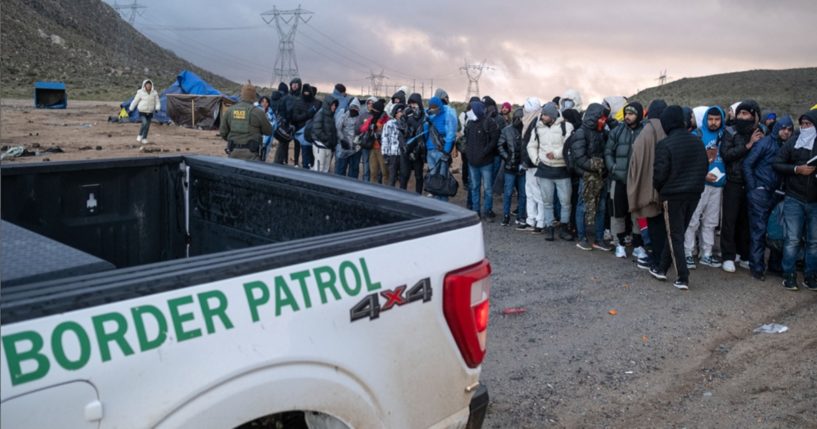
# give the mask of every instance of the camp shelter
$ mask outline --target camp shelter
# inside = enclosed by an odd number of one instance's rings
[[[62,109],[67,108],[67,94],[64,82],[62,82],[39,81],[34,83],[34,102],[35,108]]]
[[[227,110],[235,101],[223,95],[172,94],[167,94],[166,98],[167,102],[167,113],[169,118],[177,125],[188,127],[206,129],[213,129],[219,127],[221,114]]]

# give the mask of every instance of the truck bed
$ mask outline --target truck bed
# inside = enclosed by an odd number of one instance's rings
[[[5,324],[137,297],[430,235],[479,223],[472,211],[396,189],[284,166],[200,156],[171,156],[164,157],[15,165],[2,167],[2,219],[42,239],[59,242],[72,252],[98,264],[95,270],[62,269],[42,272],[27,279],[13,276],[20,264],[37,266],[48,253],[21,258],[3,258],[0,274],[3,284],[0,319]],[[3,229],[4,246],[9,238]]]

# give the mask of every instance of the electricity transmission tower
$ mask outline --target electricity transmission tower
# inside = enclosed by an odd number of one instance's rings
[[[481,77],[484,70],[490,70],[493,68],[485,65],[485,60],[479,64],[468,64],[466,59],[465,65],[459,69],[466,73],[468,80],[468,85],[465,99],[468,100],[473,96],[479,97],[479,80]]]
[[[365,77],[365,78],[370,80],[371,86],[372,95],[376,97],[380,96],[381,91],[383,90],[384,80],[389,78],[388,76],[384,75],[384,71],[382,69],[379,74],[375,74],[372,72],[370,72],[370,75]]]
[[[274,23],[279,37],[279,49],[273,71],[273,85],[277,82],[288,82],[293,78],[299,76],[298,64],[296,59],[294,42],[299,22],[308,23],[314,13],[304,9],[299,5],[297,9],[285,10],[281,10],[274,6],[272,10],[261,13],[262,18],[267,25]]]
[[[142,5],[138,4],[137,0],[133,0],[133,2],[129,4],[121,4],[116,1],[114,3],[113,8],[124,15],[126,15],[129,23],[132,27],[134,24],[137,16],[142,16],[147,6]]]
[[[661,70],[659,77],[656,79],[659,83],[659,86],[664,86],[662,85],[666,84],[667,78],[667,71],[665,68],[662,72]]]

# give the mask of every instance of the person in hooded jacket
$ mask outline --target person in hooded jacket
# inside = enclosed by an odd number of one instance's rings
[[[493,210],[493,179],[494,157],[499,131],[495,120],[486,115],[486,105],[480,101],[471,102],[470,119],[465,129],[466,151],[469,155],[468,162],[473,209],[482,218],[491,219],[495,217]],[[483,193],[481,201],[480,194],[481,190]],[[480,213],[480,205],[482,201],[482,208]]]
[[[457,137],[455,143],[456,153],[459,153],[462,167],[461,170],[461,181],[466,189],[470,190],[470,184],[469,180],[470,170],[467,166],[468,164],[468,156],[465,143],[464,131],[467,126],[469,121],[474,117],[471,113],[471,104],[474,102],[480,101],[479,97],[472,96],[466,105],[466,110],[460,113],[458,117],[458,123],[462,132],[457,133]],[[466,207],[469,211],[474,209],[470,191],[466,195]]]
[[[273,132],[278,126],[277,120],[273,109],[271,105],[271,101],[269,97],[263,96],[258,100],[257,106],[264,110],[265,115],[272,126]],[[260,154],[260,160],[265,162],[271,148],[273,137],[270,135],[263,135],[262,150]]]
[[[311,143],[306,140],[304,136],[304,128],[307,122],[312,119],[321,107],[323,103],[315,97],[316,91],[309,83],[303,85],[301,96],[295,103],[292,109],[291,120],[292,125],[296,131],[294,136],[301,146],[302,154],[303,168],[310,169],[313,167],[315,161]]]
[[[571,155],[574,167],[581,175],[578,205],[576,213],[576,220],[578,239],[577,247],[583,250],[591,250],[596,249],[609,252],[612,248],[604,242],[604,236],[607,192],[605,184],[607,173],[604,163],[605,137],[603,131],[606,121],[603,105],[591,102],[584,114],[581,127],[577,130],[571,139]],[[595,228],[595,239],[591,245],[587,232],[588,225]]]
[[[498,150],[503,160],[504,166],[503,218],[501,225],[507,227],[510,223],[512,196],[515,189],[517,193],[517,215],[516,222],[520,225],[525,223],[526,196],[525,189],[525,169],[521,164],[521,152],[527,149],[522,145],[522,128],[523,110],[520,108],[513,112],[511,123],[500,131],[500,137],[498,143]]]
[[[704,190],[708,166],[707,154],[698,137],[691,134],[687,131],[685,116],[681,106],[674,105],[666,108],[661,115],[660,121],[667,137],[659,141],[655,149],[655,159],[653,177],[653,186],[659,193],[667,222],[666,233],[668,237],[657,265],[650,269],[650,274],[661,280],[666,280],[666,274],[670,266],[674,264],[676,269],[675,287],[681,290],[687,290],[689,285],[689,273],[684,256],[684,236],[701,194]]]
[[[450,119],[450,113],[442,100],[439,97],[435,96],[429,100],[429,106],[426,112],[426,118],[423,131],[423,135],[426,142],[427,158],[428,167],[430,171],[438,169],[446,174],[450,174],[449,168],[451,161],[451,154],[454,147],[456,135],[456,120],[452,123]],[[434,195],[435,198],[444,201],[448,201],[448,196]]]
[[[370,179],[371,183],[389,183],[389,172],[386,167],[384,158],[382,152],[382,138],[383,128],[390,118],[384,111],[386,102],[383,100],[378,100],[372,104],[372,111],[370,116],[364,123],[358,131],[362,134],[369,134],[373,136],[373,141],[371,149],[369,151],[369,157]]]
[[[335,123],[335,113],[338,107],[338,101],[331,95],[326,95],[321,108],[314,117],[313,122],[313,137],[312,148],[314,159],[314,163],[313,170],[326,173],[329,172],[333,151],[337,144],[337,129]]]
[[[359,174],[361,151],[357,130],[360,116],[360,102],[355,96],[350,102],[347,109],[342,112],[336,120],[336,126],[338,134],[338,144],[336,147],[336,155],[335,174],[349,177],[357,179]]]
[[[723,193],[723,207],[721,233],[721,249],[723,260],[722,269],[727,272],[735,272],[735,264],[739,255],[743,268],[749,268],[749,228],[745,181],[742,167],[744,159],[754,144],[764,137],[764,133],[758,126],[761,112],[757,103],[752,100],[746,100],[738,105],[735,111],[735,122],[734,129],[728,128],[724,136],[724,140],[720,147],[720,154],[726,165],[727,178]]]
[[[568,225],[569,230],[572,235],[576,236],[576,212],[578,204],[580,175],[572,168],[568,168],[571,181],[571,201],[574,202],[571,206],[570,218],[566,219],[559,219],[560,223]],[[573,126],[574,132],[581,127],[582,119],[581,113],[572,107],[567,109],[561,110],[561,114],[565,121]],[[561,211],[559,206],[558,198],[554,203],[554,214],[559,216]],[[561,97],[554,97],[554,103],[560,106]],[[568,144],[567,159],[569,159],[571,152]]]
[[[395,105],[400,104],[406,105],[407,99],[407,95],[406,91],[409,89],[405,86],[401,86],[392,96],[387,103],[385,107],[385,111],[387,115],[391,115],[391,113]]]
[[[643,106],[637,102],[630,102],[623,106],[623,121],[611,131],[605,146],[605,165],[611,176],[609,205],[611,232],[617,239],[615,257],[627,258],[625,241],[627,226],[627,218],[631,217],[627,199],[627,174],[629,166],[632,145],[643,128]],[[647,256],[643,243],[640,232],[636,227],[631,237],[634,248],[633,254],[634,258],[643,258]],[[631,228],[638,226],[637,220],[633,216]]]
[[[776,194],[780,187],[780,178],[773,166],[774,160],[781,147],[791,136],[793,132],[793,120],[789,117],[785,117],[775,124],[773,132],[758,141],[752,148],[744,160],[742,168],[747,190],[748,213],[750,228],[750,254],[749,258],[751,274],[756,280],[765,280],[766,225],[771,212],[778,201]]]
[[[141,88],[136,93],[129,107],[128,111],[138,110],[141,122],[141,125],[137,140],[143,144],[148,144],[147,137],[154,112],[161,110],[161,101],[158,92],[153,88],[153,84],[151,80],[147,79],[143,81]]]
[[[525,223],[517,225],[516,229],[521,231],[528,230],[535,234],[540,234],[544,233],[545,223],[544,206],[541,189],[535,175],[537,170],[537,165],[533,164],[528,152],[527,147],[532,144],[536,144],[537,134],[533,132],[536,128],[536,124],[541,114],[542,105],[540,99],[536,97],[528,97],[523,106],[522,131],[522,139],[523,149],[521,153],[521,166],[525,169],[526,219]]]
[[[564,146],[568,138],[573,132],[572,124],[565,122],[561,116],[555,103],[549,102],[542,107],[540,116],[533,131],[536,135],[526,147],[532,164],[537,166],[535,176],[541,191],[544,211],[545,239],[552,242],[555,238],[554,215],[554,199],[558,198],[560,205],[560,219],[568,218],[571,208],[571,187],[570,176],[564,156]],[[559,234],[562,240],[571,241],[572,237],[565,224],[561,224]]]
[[[391,119],[387,122],[383,128],[381,144],[381,150],[388,172],[388,186],[394,187],[399,178],[401,189],[406,189],[407,183],[403,180],[407,177],[400,168],[401,164],[400,160],[402,155],[406,152],[406,134],[407,130],[406,121],[404,116],[406,105],[401,103],[394,104],[391,113]]]
[[[279,90],[283,95],[279,103],[275,112],[279,122],[279,126],[287,127],[293,134],[296,130],[292,124],[292,116],[294,107],[296,103],[300,98],[302,93],[302,83],[301,79],[296,77],[290,81],[289,88],[287,92],[282,91],[281,86],[284,83],[279,84]],[[279,142],[274,159],[274,163],[281,164],[288,164],[290,142]],[[293,149],[293,165],[297,166],[299,163],[301,146],[296,140]]]
[[[426,152],[425,142],[423,136],[423,128],[425,120],[425,115],[422,97],[420,93],[413,93],[409,96],[408,105],[405,113],[406,121],[406,149],[401,158],[401,171],[403,175],[401,182],[407,184],[412,172],[414,173],[415,183],[415,193],[422,194],[423,188],[423,169]]]
[[[651,102],[647,110],[647,120],[642,130],[633,143],[627,177],[627,187],[628,205],[631,213],[638,219],[643,218],[647,220],[647,229],[652,247],[652,253],[649,257],[636,260],[637,268],[648,269],[656,263],[666,240],[666,231],[664,218],[658,193],[653,186],[653,171],[656,143],[667,137],[661,124],[660,117],[667,105],[664,100],[656,99]]]
[[[781,147],[774,162],[774,169],[785,178],[786,190],[783,210],[785,233],[782,264],[784,277],[783,287],[790,290],[798,290],[795,266],[798,254],[802,246],[802,241],[805,237],[805,276],[803,286],[812,291],[817,291],[817,183],[815,162],[811,161],[817,154],[817,110],[811,110],[799,117],[800,132],[797,138],[792,137]]]
[[[340,114],[346,111],[350,102],[350,100],[347,94],[347,89],[345,85],[341,83],[337,83],[334,87],[332,95],[338,102],[338,109],[336,110],[336,114]]]
[[[270,98],[270,106],[274,114],[278,117],[281,117],[286,114],[282,106],[286,97],[289,93],[289,88],[286,83],[280,82],[278,86],[277,90],[272,91]]]
[[[491,96],[483,96],[482,101],[486,107],[486,117],[490,118],[495,121],[497,125],[497,129],[501,131],[508,123],[500,113],[496,102]],[[494,180],[493,189],[494,194],[498,196],[502,194],[504,179],[504,174],[499,174],[502,167],[502,160],[497,149],[494,155],[494,159],[493,176]],[[495,146],[498,148],[498,140]]]
[[[722,192],[726,182],[725,165],[719,153],[719,149],[725,132],[725,114],[719,106],[712,106],[706,110],[699,132],[703,145],[706,151],[709,164],[705,185],[706,185],[685,234],[684,248],[687,267],[691,269],[697,268],[694,257],[695,243],[700,229],[699,263],[710,267],[717,268],[721,267],[721,260],[713,254],[715,235],[715,229],[720,221]]]
[[[372,96],[366,100],[366,109],[363,114],[359,115],[357,125],[358,135],[361,135],[361,142],[365,135],[362,130],[362,125],[374,115],[374,105],[378,100],[376,97]],[[365,183],[370,181],[370,167],[369,162],[371,149],[362,147],[361,149],[362,179]],[[385,107],[385,100],[384,102],[383,101]]]

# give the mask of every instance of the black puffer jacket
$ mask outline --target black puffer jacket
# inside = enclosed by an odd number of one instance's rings
[[[522,137],[521,132],[522,124],[520,118],[518,125],[514,124],[504,127],[501,131],[498,146],[499,155],[504,161],[504,168],[507,173],[520,175],[525,173],[520,168],[521,158],[521,154],[524,149],[522,143]]]
[[[337,107],[339,102],[331,95],[326,95],[321,108],[313,118],[312,134],[316,142],[319,142],[327,148],[333,149],[337,143],[337,135],[336,126],[334,118],[334,114],[331,109],[333,104]]]
[[[750,150],[745,147],[750,142],[751,134],[747,135],[737,134],[733,127],[727,127],[724,132],[723,140],[720,146],[720,154],[723,160],[726,165],[727,181],[738,184],[744,184],[743,169],[743,161]]]
[[[591,167],[591,158],[598,158],[603,159],[605,148],[605,135],[601,132],[597,131],[597,124],[604,111],[603,105],[596,103],[591,103],[584,115],[581,126],[571,138],[571,155],[574,167],[579,174],[588,173],[600,173],[597,171],[593,171]],[[606,176],[606,171],[602,171],[602,175]]]
[[[303,88],[301,78],[293,78],[290,82],[288,93],[284,95],[276,113],[280,117],[291,123],[294,106],[301,97]],[[298,83],[298,88],[296,91],[292,91],[292,85]]]
[[[661,200],[697,200],[704,190],[705,180],[708,170],[708,161],[706,151],[699,138],[686,130],[683,112],[681,106],[668,106],[661,115],[661,123],[664,130],[669,135],[657,143],[656,148],[653,175],[653,186],[659,192]]]
[[[480,101],[472,103],[472,109],[475,113],[477,117],[477,121],[469,121],[465,129],[466,151],[469,165],[480,167],[493,163],[499,137],[499,131],[494,120],[485,116],[484,106]]]
[[[817,202],[817,179],[812,175],[805,176],[795,174],[793,169],[797,166],[806,164],[808,160],[817,155],[817,138],[816,138],[811,150],[804,148],[794,149],[798,136],[792,136],[780,149],[774,161],[773,169],[784,178],[786,195],[805,203],[813,203]],[[817,125],[817,111],[812,110],[803,115],[813,123]]]
[[[294,103],[290,120],[295,129],[301,129],[306,123],[310,119],[315,115],[322,105],[321,101],[316,99],[314,91],[312,87],[308,84],[304,85],[302,96]]]
[[[631,128],[623,121],[610,133],[605,146],[605,165],[614,181],[626,184],[631,150],[632,145],[636,138],[643,128],[642,118],[643,114],[643,107],[636,102],[625,105],[634,107],[637,112],[637,119],[636,126]]]

